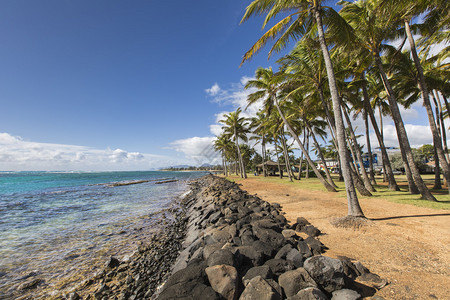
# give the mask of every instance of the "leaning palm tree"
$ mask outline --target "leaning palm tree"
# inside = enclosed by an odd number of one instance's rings
[[[349,37],[347,29],[349,29],[337,13],[332,8],[321,5],[322,0],[302,0],[296,1],[274,0],[254,0],[247,8],[245,13],[241,22],[246,20],[254,15],[267,14],[263,26],[280,13],[293,12],[284,18],[263,35],[244,56],[243,62],[250,58],[266,44],[268,40],[279,36],[271,50],[269,55],[274,51],[279,51],[286,47],[291,38],[297,38],[311,32],[312,27],[317,29],[318,37],[327,72],[329,87],[332,99],[339,153],[340,160],[346,188],[348,204],[348,215],[355,217],[364,217],[363,213],[358,200],[349,164],[347,152],[343,118],[340,109],[340,104],[338,91],[333,66],[326,41],[323,25],[324,21],[328,29],[333,31],[342,36],[342,40],[346,40]],[[325,20],[322,16],[326,16]]]
[[[221,153],[222,160],[223,170],[225,176],[228,176],[228,172],[227,165],[226,160],[227,162],[227,152],[231,149],[230,145],[231,141],[225,134],[220,134],[214,141],[214,147],[216,151],[220,151]]]
[[[225,119],[219,121],[224,124],[223,128],[225,136],[232,138],[235,142],[238,159],[240,174],[242,178],[247,178],[245,167],[239,145],[239,138],[245,142],[247,141],[247,135],[248,131],[246,118],[240,116],[241,110],[239,107],[235,112],[231,112],[225,115]]]
[[[247,101],[250,106],[263,98],[265,108],[271,109],[274,105],[287,128],[289,132],[295,140],[304,154],[307,161],[317,177],[325,187],[329,191],[335,192],[336,190],[330,183],[326,181],[317,169],[314,163],[307,152],[303,144],[300,140],[298,136],[293,130],[283,113],[280,107],[280,104],[278,99],[279,85],[282,79],[282,76],[275,76],[271,68],[258,68],[255,73],[256,79],[248,81],[245,87],[246,89],[251,88],[257,88],[258,90],[248,96]]]
[[[393,24],[390,24],[386,14],[381,14],[377,9],[377,2],[374,0],[359,0],[355,2],[345,2],[340,14],[353,28],[355,32],[355,44],[370,51],[373,56],[375,64],[379,72],[386,91],[401,150],[405,164],[410,170],[415,184],[419,190],[423,199],[437,201],[426,186],[415,164],[411,148],[397,102],[396,96],[388,79],[381,57],[381,50],[387,48],[382,45],[384,40],[390,37],[389,35],[395,28]]]

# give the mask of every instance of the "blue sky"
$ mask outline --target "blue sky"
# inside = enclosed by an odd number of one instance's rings
[[[253,75],[256,67],[274,65],[275,58],[267,61],[267,48],[240,69],[239,64],[244,53],[261,35],[262,18],[254,18],[239,26],[239,22],[249,1],[231,0],[227,1],[211,0],[190,1],[180,0],[155,1],[145,0],[126,1],[112,0],[85,1],[53,0],[29,1],[0,1],[0,170],[98,170],[147,169],[176,164],[196,163],[195,152],[210,142],[218,127],[216,123],[222,112],[231,111],[246,98],[241,84]],[[415,125],[427,125],[415,116]]]

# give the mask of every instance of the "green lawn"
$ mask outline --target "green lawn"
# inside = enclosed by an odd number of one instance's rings
[[[407,204],[436,209],[443,209],[450,210],[450,197],[448,194],[447,189],[435,190],[431,191],[438,201],[437,202],[424,200],[420,200],[420,195],[413,195],[409,194],[406,176],[402,175],[395,176],[401,191],[390,191],[385,185],[379,184],[374,187],[378,192],[373,193],[373,197],[382,198],[392,202],[398,203]],[[294,186],[300,190],[305,189],[322,191],[326,192],[326,190],[320,182],[315,178],[296,180],[291,183],[287,177],[280,179],[279,177],[271,176],[272,177],[255,176],[249,173],[248,176],[264,182],[270,182]],[[337,196],[342,197],[346,197],[344,184],[343,182],[339,182],[337,176],[333,178],[338,188],[338,192]],[[427,174],[422,176],[426,183],[432,185],[434,182],[434,175]],[[238,182],[242,180],[239,176],[233,175],[226,178],[232,181]],[[377,183],[382,183],[382,176],[376,176]]]

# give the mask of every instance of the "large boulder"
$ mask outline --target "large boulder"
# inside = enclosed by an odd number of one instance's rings
[[[255,277],[260,276],[264,279],[269,279],[273,278],[273,274],[269,267],[270,266],[264,265],[262,266],[257,266],[250,269],[246,272],[242,279],[244,286],[246,286],[250,280],[254,278]]]
[[[238,294],[238,290],[239,280],[237,270],[233,266],[225,265],[217,265],[206,268],[205,271],[208,277],[209,282],[214,291],[221,295],[224,299],[231,300],[237,299]],[[204,297],[200,299],[208,299]]]
[[[305,270],[309,273],[316,283],[324,290],[330,293],[343,288],[345,284],[344,279],[344,270],[342,262],[339,260],[324,256],[316,256],[309,258],[304,262],[304,266]]]
[[[163,300],[182,299],[189,300],[206,299],[217,300],[221,299],[219,296],[211,287],[204,284],[193,281],[185,282],[176,284],[169,287],[161,292],[158,297],[158,300]]]
[[[322,291],[317,288],[310,287],[299,291],[297,294],[292,297],[286,298],[289,300],[328,300],[328,298]]]
[[[287,271],[293,270],[295,268],[292,262],[282,259],[272,259],[265,262],[265,265],[269,266],[270,269],[275,276],[278,276]]]
[[[287,297],[291,297],[297,294],[301,290],[310,287],[317,287],[317,283],[313,280],[307,271],[303,268],[298,268],[298,269],[286,272],[280,275],[278,281],[280,285],[283,289]]]
[[[207,262],[208,267],[210,267],[216,265],[223,265],[223,264],[227,265],[234,266],[234,258],[233,254],[230,250],[226,249],[219,249],[214,252],[208,257]]]
[[[253,227],[253,232],[256,237],[262,241],[266,243],[270,244],[276,249],[283,247],[286,242],[286,240],[282,234],[275,231],[276,230],[265,228],[257,227]]]
[[[282,298],[278,291],[273,287],[264,279],[260,276],[257,276],[250,280],[245,289],[241,295],[239,299],[242,300],[281,300]]]

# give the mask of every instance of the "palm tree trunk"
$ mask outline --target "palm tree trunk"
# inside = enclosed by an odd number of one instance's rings
[[[337,187],[334,182],[328,169],[326,164],[326,160],[325,159],[322,151],[314,133],[308,123],[305,122],[306,125],[308,129],[311,133],[313,140],[315,146],[318,151],[318,155],[323,164],[325,169],[325,173],[328,181],[334,188],[338,188]]]
[[[434,148],[434,153],[435,171],[435,180],[433,189],[442,189],[442,186],[440,176],[440,160],[438,155],[437,154],[436,148]]]
[[[369,131],[369,126],[368,113],[366,109],[364,109],[364,118],[366,134],[366,140],[367,150],[369,165],[369,173],[372,186],[376,184],[375,175],[374,177],[373,159],[372,155],[370,138]]]
[[[375,189],[370,182],[370,180],[365,169],[363,162],[361,151],[358,144],[350,119],[349,115],[344,106],[342,106],[342,109],[348,125],[348,127],[350,134],[351,139],[352,139],[355,151],[356,157],[360,166],[360,168],[364,185],[369,192],[375,192],[376,190]]]
[[[387,178],[389,189],[393,191],[398,191],[400,190],[397,184],[394,176],[392,170],[389,159],[384,142],[383,137],[378,127],[374,113],[372,107],[370,103],[366,85],[364,83],[362,88],[363,92],[363,95],[365,107],[369,115],[375,134],[376,134],[382,156],[382,160],[384,168],[383,176]]]
[[[299,146],[301,150],[304,154],[305,158],[319,180],[329,192],[337,192],[335,188],[326,181],[317,169],[314,164],[314,163],[310,157],[303,144],[295,133],[290,125],[287,121],[278,104],[278,100],[275,99],[275,105],[289,132],[294,138]]]
[[[384,86],[387,93],[388,98],[393,120],[396,127],[396,130],[400,146],[400,148],[404,150],[407,161],[406,162],[409,166],[411,170],[414,181],[421,194],[422,199],[436,201],[435,197],[431,193],[426,186],[424,182],[419,173],[419,171],[415,164],[410,145],[401,115],[392,89],[383,68],[380,56],[378,50],[375,54],[375,61],[380,73],[382,80]]]
[[[222,150],[222,164],[224,176],[227,176],[226,167],[224,156],[224,152]]]
[[[286,143],[284,135],[284,130],[282,130],[281,140],[283,149],[284,156],[285,158],[285,163],[286,171],[287,171],[290,182],[293,182],[292,175],[290,171],[289,162],[289,157],[288,155]]]
[[[309,156],[310,151],[309,153],[309,140],[310,140],[309,138],[310,134],[308,130],[306,133],[306,150]],[[306,166],[306,170],[305,179],[309,179],[309,170],[310,172],[309,167],[310,167],[308,163]]]
[[[236,129],[235,127],[234,131],[235,143],[237,150],[239,166],[240,174],[241,178],[244,178],[243,174],[243,170],[242,159],[241,152],[239,146],[237,134]]]
[[[433,97],[436,107],[438,107],[439,111],[439,115],[436,116],[438,124],[440,122],[441,132],[442,134],[441,135],[444,147],[444,150],[446,154],[447,161],[450,161],[447,143],[446,132],[446,128],[444,122],[443,113],[443,109],[441,103],[437,94],[436,90],[433,91],[436,93],[436,97],[433,93]]]
[[[278,168],[279,174],[280,179],[284,178],[283,177],[282,169],[281,168],[280,161],[277,148],[278,148],[277,141],[276,143],[277,137],[274,137],[275,151],[277,159]]]
[[[262,157],[263,163],[262,161],[263,171],[263,176],[266,177],[267,177],[266,164],[265,166],[266,161],[265,156],[265,140],[263,135],[262,140]]]
[[[299,163],[299,180],[301,180],[302,169],[303,157],[304,154],[302,150],[301,153],[301,155]],[[304,131],[303,140],[303,144],[305,144],[306,140],[306,134]]]
[[[450,180],[450,176],[449,167],[448,163],[445,158],[441,140],[438,133],[429,97],[428,89],[426,84],[422,66],[418,57],[417,53],[414,39],[412,35],[408,20],[405,20],[405,30],[410,44],[411,52],[419,77],[418,81],[422,96],[424,104],[425,105],[433,138],[433,144],[441,165],[443,172],[444,178],[448,181]],[[450,192],[450,184],[448,187]]]
[[[336,135],[338,143],[339,155],[347,194],[348,208],[348,215],[356,217],[365,217],[360,206],[353,181],[347,156],[347,151],[345,138],[344,125],[340,108],[338,91],[332,63],[325,40],[320,12],[320,8],[318,5],[314,7],[314,15],[317,25],[320,46],[324,58],[333,106],[336,130]]]

